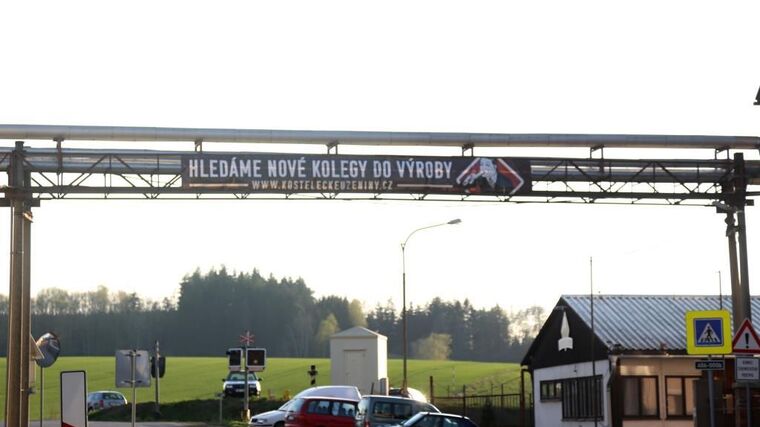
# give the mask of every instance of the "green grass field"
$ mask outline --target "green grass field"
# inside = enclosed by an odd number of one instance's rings
[[[517,392],[519,388],[519,368],[518,364],[451,361],[436,361],[408,360],[409,385],[429,394],[429,377],[433,375],[436,396],[446,395],[449,389],[452,393],[461,392],[462,386],[467,385],[468,393],[482,393],[499,392],[503,383],[505,392]],[[160,399],[163,403],[212,398],[221,391],[222,379],[227,373],[226,358],[167,357],[166,375],[160,381]],[[44,419],[55,419],[59,417],[60,406],[59,387],[59,375],[60,371],[86,370],[88,391],[115,390],[115,357],[62,357],[51,368],[45,369],[44,377]],[[317,385],[325,385],[330,383],[330,359],[268,358],[266,371],[261,373],[263,396],[281,400],[287,395],[292,395],[310,386],[307,371],[312,363],[318,369]],[[402,376],[402,360],[392,358],[389,362],[389,376],[392,387],[400,384]],[[154,385],[149,388],[137,388],[137,402],[154,402]],[[0,357],[0,402],[5,402],[6,359]],[[39,419],[39,391],[30,397],[30,419]],[[131,401],[131,389],[118,389]],[[36,389],[40,388],[39,369],[36,370]],[[4,417],[4,403],[0,403],[0,419]]]

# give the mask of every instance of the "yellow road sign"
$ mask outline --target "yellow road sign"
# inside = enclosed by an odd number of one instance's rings
[[[706,311],[690,311],[686,312],[686,330],[687,354],[728,354],[732,352],[732,338],[729,312],[725,310],[708,310]]]

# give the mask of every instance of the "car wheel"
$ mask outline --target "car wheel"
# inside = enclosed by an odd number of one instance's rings
[[[273,427],[284,427],[284,422],[282,421],[278,421],[280,422],[275,423]]]

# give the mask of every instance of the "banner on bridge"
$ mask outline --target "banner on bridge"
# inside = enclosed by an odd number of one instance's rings
[[[182,186],[188,188],[208,188],[237,189],[248,192],[261,193],[407,193],[471,195],[512,195],[529,193],[531,189],[530,164],[528,159],[488,157],[447,157],[328,155],[311,155],[262,153],[247,155],[202,154],[182,156]]]

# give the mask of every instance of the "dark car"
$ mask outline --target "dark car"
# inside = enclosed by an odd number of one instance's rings
[[[475,423],[468,418],[460,415],[443,413],[421,412],[398,425],[402,427],[478,427]]]
[[[294,399],[289,407],[285,420],[285,427],[354,427],[354,419],[357,409],[357,403],[355,400],[327,397],[305,397]]]
[[[423,402],[427,402],[426,396],[420,391],[410,387],[405,388],[407,389],[399,388],[390,388],[387,395],[394,396],[399,396],[413,399],[419,401]]]
[[[411,417],[418,412],[440,412],[436,407],[428,403],[404,397],[379,395],[368,395],[362,397],[357,407],[358,409],[355,419],[355,427],[377,427],[392,424],[398,424]]]
[[[245,387],[245,372],[236,372],[234,371],[229,373],[226,379],[222,379],[223,383],[223,391],[225,396],[243,396]],[[259,396],[261,390],[259,381],[261,380],[251,371],[248,375],[248,382],[249,396]]]

